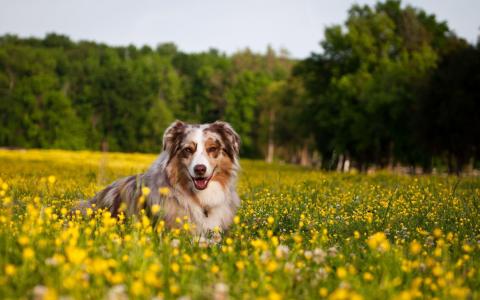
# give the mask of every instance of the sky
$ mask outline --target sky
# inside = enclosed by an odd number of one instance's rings
[[[117,46],[133,44],[137,46],[148,45],[154,47],[160,43],[174,42],[180,50],[187,52],[197,52],[215,48],[229,54],[247,47],[256,52],[264,52],[268,45],[277,50],[281,48],[287,49],[293,58],[306,58],[313,52],[321,51],[319,43],[323,38],[324,27],[343,23],[347,16],[347,11],[352,4],[373,4],[377,1],[361,0],[222,0],[139,0],[135,1],[115,0],[0,0],[0,35],[8,33],[26,37],[43,37],[46,33],[53,32],[67,35],[74,40],[91,40]],[[438,20],[447,21],[453,32],[475,44],[480,33],[480,0],[404,0],[403,3],[418,7],[436,15]]]

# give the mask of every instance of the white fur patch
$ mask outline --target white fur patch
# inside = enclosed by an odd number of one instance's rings
[[[206,172],[204,177],[209,177],[212,175],[213,169],[209,162],[207,153],[204,144],[205,144],[203,127],[193,129],[191,133],[192,137],[191,136],[192,141],[196,143],[196,150],[194,154],[190,164],[188,167],[189,172],[192,177],[196,177],[194,170],[195,165],[206,165]]]
[[[202,206],[212,208],[221,204],[225,202],[226,200],[225,192],[222,186],[219,182],[215,181],[210,181],[206,189],[204,190],[198,191],[196,194]]]

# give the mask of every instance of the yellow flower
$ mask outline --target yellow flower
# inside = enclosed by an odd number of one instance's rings
[[[151,210],[154,215],[158,214],[158,213],[161,209],[160,205],[156,204],[154,204],[153,206],[152,204]]]
[[[18,240],[19,244],[23,246],[27,245],[29,242],[29,238],[27,236],[23,235],[19,237]]]
[[[471,246],[468,244],[463,244],[462,248],[464,252],[468,253],[472,251],[473,250]]]
[[[270,225],[274,223],[274,218],[270,216],[267,218],[268,225],[269,223]]]
[[[388,251],[390,248],[390,244],[387,238],[386,237],[385,233],[381,232],[377,232],[368,238],[367,243],[372,250],[376,250],[382,252]]]
[[[143,187],[142,188],[142,196],[143,194],[146,198],[150,193],[150,188],[149,188],[145,186]]]
[[[281,300],[282,298],[282,296],[278,293],[273,291],[269,293],[268,298],[270,300]]]
[[[433,234],[436,238],[440,238],[443,234],[442,230],[438,228],[436,228],[435,230],[434,228]]]
[[[443,274],[443,270],[441,266],[438,265],[434,267],[432,271],[432,274],[437,277],[441,276]]]
[[[234,218],[234,222],[235,224],[239,224],[240,222],[240,217],[239,216],[235,216]]]
[[[422,247],[420,243],[419,243],[415,240],[410,243],[410,251],[412,255],[416,255],[421,252]]]
[[[15,266],[11,264],[7,264],[5,267],[5,274],[8,276],[13,276],[16,272],[16,268]]]
[[[328,294],[328,289],[324,287],[322,287],[321,289],[320,287],[319,293],[321,297],[326,297]]]
[[[276,262],[272,260],[270,261],[269,261],[266,267],[267,271],[271,273],[277,270],[277,266],[278,266]]]
[[[171,265],[171,269],[174,273],[178,273],[180,269],[180,266],[176,263],[172,263]]]
[[[245,263],[242,261],[238,261],[235,263],[236,267],[240,270],[243,270],[245,267]]]
[[[340,267],[338,268],[337,268],[336,272],[337,276],[339,279],[343,279],[347,277],[347,271],[344,267]]]
[[[85,250],[72,246],[66,248],[66,255],[70,262],[71,262],[74,264],[79,264],[83,262],[87,256],[87,252]]]
[[[138,295],[136,296],[143,294],[144,291],[142,282],[141,282],[137,280],[132,283],[131,288],[130,288],[133,295]]]
[[[366,281],[371,281],[375,278],[374,277],[370,272],[365,272],[363,275],[363,279]]]
[[[27,260],[29,260],[33,258],[34,258],[35,254],[34,250],[33,249],[28,247],[23,250],[23,258]]]
[[[50,175],[47,180],[49,180],[47,181],[51,184],[54,184],[56,181],[56,177],[52,175]]]
[[[354,237],[355,239],[359,239],[361,235],[360,234],[358,231],[354,231]]]
[[[213,265],[210,270],[213,274],[214,274],[218,273],[220,269],[219,268],[217,265]]]
[[[169,287],[170,292],[174,295],[178,294],[180,291],[180,289],[178,285],[176,284],[171,284]]]
[[[158,189],[160,195],[165,197],[169,195],[170,193],[170,189],[167,187],[160,187],[159,190]]]
[[[118,284],[123,282],[124,280],[124,275],[121,273],[114,273],[114,275],[113,273],[109,279],[112,284]]]

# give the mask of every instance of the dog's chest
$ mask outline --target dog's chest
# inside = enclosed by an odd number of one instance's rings
[[[215,181],[211,181],[205,190],[200,191],[197,193],[197,197],[201,206],[207,211],[214,207],[225,203],[227,199],[226,198],[227,196],[225,191],[221,184]]]

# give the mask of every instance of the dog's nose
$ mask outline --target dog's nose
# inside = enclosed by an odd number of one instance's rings
[[[199,176],[203,176],[205,174],[206,170],[206,166],[202,164],[199,164],[194,166],[194,170],[195,174]]]

